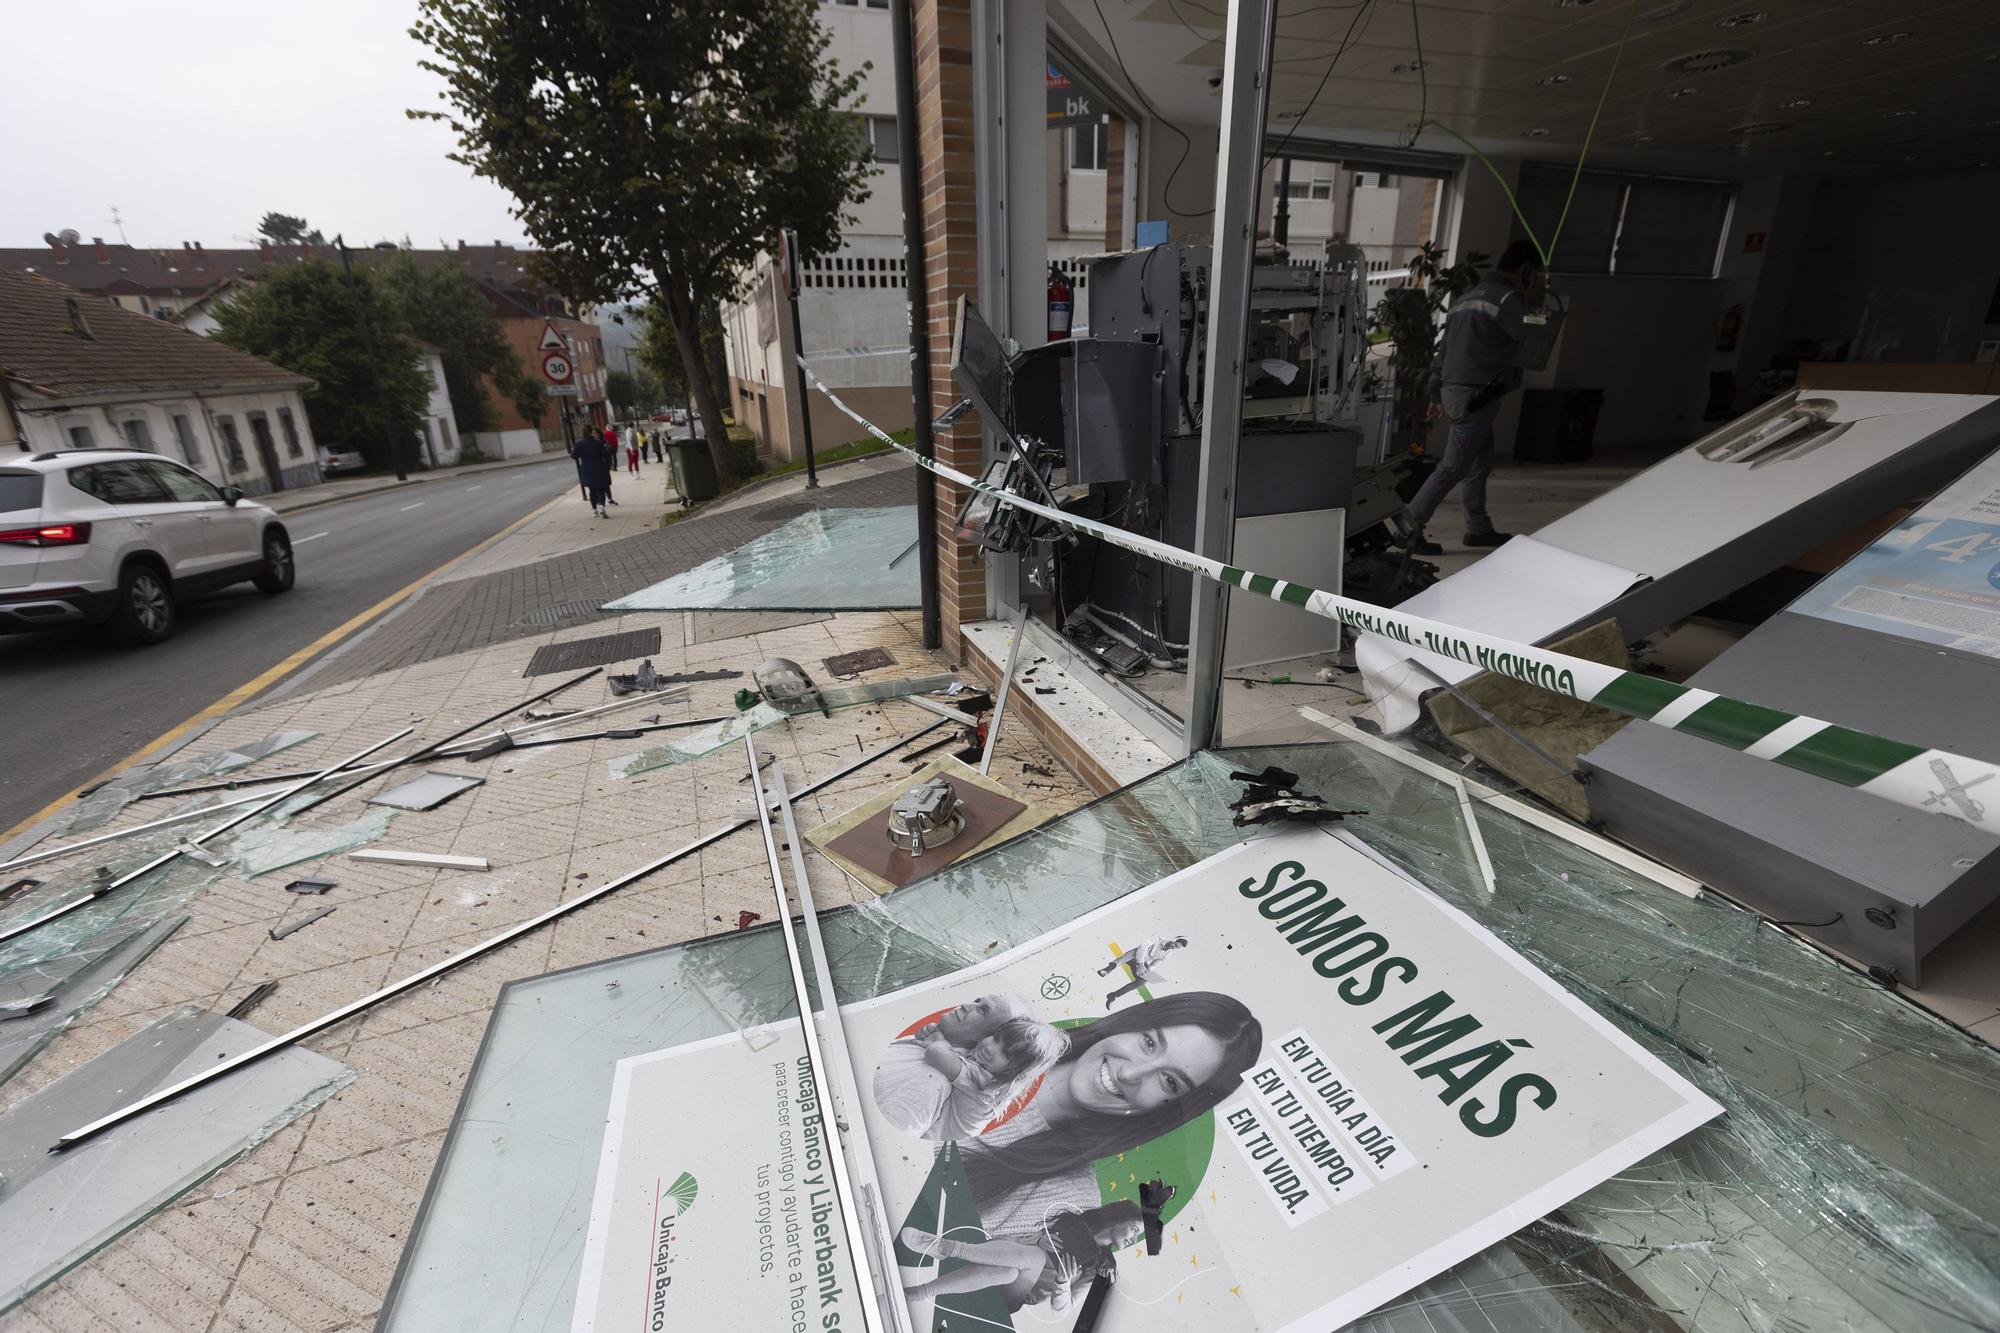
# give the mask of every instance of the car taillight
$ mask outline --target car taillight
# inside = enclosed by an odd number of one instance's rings
[[[66,546],[88,544],[92,525],[85,522],[56,524],[0,531],[0,544],[13,544],[40,547]]]

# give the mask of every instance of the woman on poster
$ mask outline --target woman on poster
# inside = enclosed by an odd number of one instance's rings
[[[1264,1037],[1258,1020],[1234,996],[1195,990],[1161,997],[1066,1032],[1070,1046],[1015,1115],[977,1137],[960,1141],[966,1175],[983,1228],[990,1237],[1033,1233],[1053,1208],[1084,1212],[1102,1203],[1094,1162],[1144,1145],[1190,1123],[1231,1096],[1260,1053]],[[1173,1182],[1188,1190],[1197,1182]]]

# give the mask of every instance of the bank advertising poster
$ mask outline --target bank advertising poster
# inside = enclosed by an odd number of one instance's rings
[[[913,1329],[1071,1329],[1096,1284],[1098,1333],[1333,1331],[1505,1237],[1719,1114],[1721,1108],[1466,916],[1374,858],[1348,834],[1297,825],[1250,840],[975,967],[842,1010],[857,1089]],[[859,1329],[858,1303],[803,1043],[790,1023],[623,1060],[609,1111],[574,1326],[580,1330]]]
[[[2000,656],[2000,453],[1984,460],[1793,603],[1791,611],[1924,643],[1987,656]]]

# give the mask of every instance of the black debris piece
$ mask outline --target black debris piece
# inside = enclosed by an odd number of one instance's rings
[[[227,1011],[227,1017],[241,1021],[279,987],[277,981],[265,981],[256,986]]]
[[[307,878],[302,878],[288,883],[283,887],[290,892],[303,895],[322,895],[337,885],[337,881]]]
[[[1244,794],[1229,807],[1236,812],[1232,823],[1238,827],[1276,822],[1337,822],[1350,815],[1366,815],[1362,810],[1336,810],[1326,805],[1318,796],[1297,791],[1298,775],[1271,765],[1258,773],[1238,771],[1229,774],[1232,780],[1245,784]]]
[[[835,677],[846,677],[895,665],[897,660],[887,650],[880,647],[870,647],[821,659],[828,674]]]
[[[45,882],[31,877],[22,877],[0,889],[0,903],[9,902]]]

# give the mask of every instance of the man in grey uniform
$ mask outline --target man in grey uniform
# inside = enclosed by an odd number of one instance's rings
[[[1520,381],[1512,361],[1523,336],[1523,319],[1529,308],[1527,292],[1539,274],[1540,262],[1533,244],[1522,239],[1509,245],[1494,270],[1455,300],[1446,318],[1439,354],[1433,359],[1429,380],[1429,420],[1447,417],[1451,425],[1442,458],[1409,507],[1415,530],[1410,540],[1414,554],[1440,554],[1443,548],[1426,537],[1423,530],[1452,487],[1462,485],[1461,497],[1466,511],[1466,546],[1495,548],[1512,536],[1495,530],[1486,508],[1486,483],[1494,462],[1494,424],[1504,395]]]

